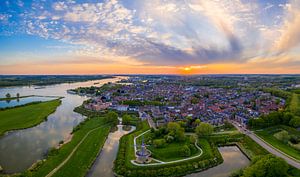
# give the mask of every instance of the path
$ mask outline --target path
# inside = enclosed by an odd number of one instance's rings
[[[96,130],[104,127],[105,126],[107,125],[102,125],[102,126],[95,128],[89,131],[83,138],[75,147],[66,159],[62,162],[47,175],[44,177],[50,177],[60,169],[73,155],[78,148],[82,143],[88,136],[91,132],[96,131]]]
[[[198,143],[198,140],[196,140],[195,144],[196,148],[200,151],[200,154],[197,155],[192,157],[182,159],[178,160],[171,161],[167,162],[161,161],[157,159],[152,158],[153,160],[158,162],[158,163],[142,164],[136,163],[135,160],[131,160],[131,163],[137,166],[147,166],[162,165],[176,163],[189,160],[194,159],[199,157],[203,154],[203,150],[199,147],[197,143]],[[137,150],[136,139],[143,135],[147,133],[152,130],[148,130],[135,137],[134,139],[134,143],[135,157],[136,155]]]
[[[257,143],[268,151],[274,155],[284,159],[289,164],[299,169],[300,169],[300,161],[294,158],[272,146],[272,145],[265,141],[254,133],[253,132],[246,129],[238,126],[238,123],[231,121],[232,124],[242,133],[247,135]]]

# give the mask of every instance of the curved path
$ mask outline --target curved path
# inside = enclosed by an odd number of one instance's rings
[[[196,139],[195,145],[200,152],[201,153],[197,155],[192,157],[182,159],[178,160],[170,161],[167,162],[161,161],[157,159],[151,158],[155,161],[160,162],[158,163],[142,164],[136,163],[135,160],[131,160],[131,163],[137,166],[151,166],[158,165],[171,164],[185,161],[193,159],[200,157],[203,153],[203,150],[199,147],[197,143],[199,141]],[[135,155],[136,157],[137,148],[136,143],[136,139],[145,134],[149,132],[151,130],[147,130],[136,137],[134,139],[134,145]]]
[[[232,124],[242,133],[247,135],[253,140],[269,152],[276,156],[277,156],[284,159],[287,163],[295,167],[296,168],[300,169],[300,161],[294,158],[283,152],[272,146],[272,145],[265,141],[254,133],[253,132],[238,126],[236,122],[231,121]]]
[[[105,126],[107,125],[102,125],[102,126],[95,128],[89,131],[82,139],[75,147],[65,160],[62,162],[47,175],[44,177],[50,177],[55,173],[71,158],[78,148],[82,143],[89,135],[92,132],[104,127]]]

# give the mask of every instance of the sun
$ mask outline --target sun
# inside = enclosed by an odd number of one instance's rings
[[[184,71],[191,71],[191,68],[190,67],[186,67],[185,66]]]

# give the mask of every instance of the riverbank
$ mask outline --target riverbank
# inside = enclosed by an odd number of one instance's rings
[[[113,164],[118,152],[119,143],[119,139],[124,135],[129,133],[135,130],[135,127],[130,127],[131,129],[127,131],[123,129],[124,125],[118,125],[118,130],[109,134],[102,149],[93,164],[91,168],[87,174],[86,177],[97,177],[101,176],[110,177],[114,177],[113,168]]]
[[[102,75],[27,75],[29,76],[23,75],[12,75],[14,76],[7,75],[3,75],[1,76],[0,77],[0,88],[3,87],[24,86],[29,86],[33,85],[40,86],[44,86],[57,84],[68,83],[82,82],[96,80],[107,79],[114,78],[114,76]]]
[[[33,95],[27,95],[27,96],[13,97],[0,98],[0,101],[8,101],[18,99],[29,97],[35,96]]]
[[[81,177],[85,175],[95,159],[98,153],[104,144],[106,138],[110,131],[111,124],[104,119],[104,117],[95,117],[91,118],[88,118],[75,127],[72,133],[72,140],[66,143],[58,149],[57,148],[53,148],[49,150],[48,155],[46,159],[41,161],[32,168],[21,174],[29,177],[30,176],[37,176],[35,177],[44,176],[66,176]]]
[[[48,115],[52,114],[61,103],[61,99],[55,99],[55,100],[44,102],[34,104],[24,105],[13,108],[6,109],[4,110],[0,110],[0,136],[4,135],[5,132],[33,127],[39,124],[45,120],[48,116]]]

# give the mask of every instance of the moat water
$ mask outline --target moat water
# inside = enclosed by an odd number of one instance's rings
[[[102,150],[94,163],[92,167],[86,176],[89,177],[114,177],[113,169],[113,165],[114,161],[116,158],[118,150],[119,145],[119,141],[122,136],[131,132],[135,130],[135,128],[133,125],[130,131],[125,131],[122,129],[122,125],[118,125],[118,130],[114,132],[109,134],[107,139],[102,149]]]
[[[217,166],[201,172],[188,175],[185,177],[199,177],[197,176],[206,177],[229,177],[232,173],[249,165],[250,164],[250,160],[242,153],[238,147],[234,146],[229,146],[227,147],[222,147],[218,148],[224,160],[225,161],[221,164]]]
[[[43,159],[48,149],[57,145],[59,141],[67,138],[75,125],[77,125],[86,118],[85,117],[73,111],[75,107],[81,105],[84,100],[88,99],[87,97],[78,95],[68,94],[67,90],[72,88],[94,86],[100,86],[109,82],[115,82],[123,79],[126,77],[117,77],[117,78],[97,80],[92,81],[62,84],[47,86],[41,89],[36,89],[33,87],[16,87],[0,88],[0,97],[4,98],[7,92],[15,96],[18,92],[21,96],[30,95],[53,96],[63,96],[62,103],[53,114],[49,115],[46,121],[43,122],[37,126],[31,128],[9,132],[0,138],[0,166],[3,168],[5,173],[10,173],[21,172],[27,169],[38,160]],[[99,83],[95,85],[94,83]]]

